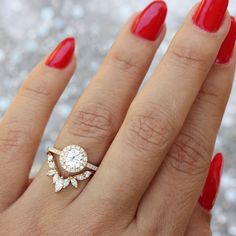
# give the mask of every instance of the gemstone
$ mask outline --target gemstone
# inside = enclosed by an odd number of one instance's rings
[[[48,156],[48,162],[52,162],[53,160],[53,156],[49,155],[51,156]]]
[[[55,192],[59,192],[63,187],[64,186],[64,182],[62,178],[61,180],[60,176],[56,181],[55,184]]]
[[[56,170],[54,169],[50,170],[47,172],[48,177],[49,176],[54,176],[52,175],[56,174]]]
[[[78,187],[78,183],[76,179],[74,178],[72,178],[71,181],[72,187],[73,185],[76,189]]]
[[[93,173],[89,171],[88,172],[87,170],[84,174],[86,178],[91,177],[89,176]]]
[[[59,178],[60,178],[58,174],[56,173],[53,177],[53,183],[56,183]]]
[[[84,149],[79,146],[73,145],[69,146],[68,146],[63,149],[60,155],[59,160],[62,168],[68,172],[72,173],[76,173],[82,170],[86,167],[87,163],[87,155]]]
[[[55,163],[50,161],[49,163],[48,161],[48,164],[49,168],[54,169],[55,167]]]
[[[63,188],[65,188],[70,184],[70,180],[68,179],[64,179],[63,186]]]
[[[92,173],[93,172],[87,171],[85,171],[85,172],[79,175],[77,175],[76,179],[77,177],[77,180],[81,181],[86,179],[89,178]]]

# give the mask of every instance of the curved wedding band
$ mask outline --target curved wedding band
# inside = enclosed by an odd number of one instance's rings
[[[58,192],[65,188],[71,184],[73,187],[77,188],[78,186],[78,181],[81,181],[86,179],[90,177],[93,173],[92,171],[97,171],[98,167],[90,163],[88,163],[88,158],[87,154],[83,148],[77,145],[71,145],[66,147],[62,150],[56,149],[58,148],[52,147],[48,148],[47,157],[48,155],[48,163],[49,171],[47,172],[47,176],[53,177],[53,182],[55,186],[55,192]],[[53,153],[59,156],[59,161],[60,165],[64,170],[73,175],[69,176],[70,177],[65,178],[62,176],[60,176],[58,168],[55,161],[54,162],[54,157]],[[82,170],[86,169],[86,168],[91,170],[87,170],[81,173]]]

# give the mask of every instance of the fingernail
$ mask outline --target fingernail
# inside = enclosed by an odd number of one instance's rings
[[[209,211],[213,208],[218,191],[220,183],[221,176],[223,164],[223,156],[221,153],[217,153],[211,163],[206,181],[201,195],[198,201],[201,206],[202,207],[206,210]]]
[[[231,58],[235,43],[236,35],[236,22],[234,17],[231,17],[231,26],[229,32],[222,45],[220,49],[216,59],[216,63],[220,64],[224,64],[228,62],[229,62],[230,58]]]
[[[223,21],[228,5],[228,0],[202,0],[202,1],[199,6],[193,17],[193,20],[196,25],[205,30],[211,32],[216,32],[220,27]]]
[[[57,69],[63,69],[69,65],[73,56],[75,48],[75,39],[72,37],[68,37],[59,43],[57,46],[49,56],[46,62],[46,65]]]
[[[151,41],[155,41],[159,35],[160,32],[165,21],[166,16],[167,12],[167,6],[165,2],[163,1],[154,1],[146,7],[140,14],[136,19],[131,29],[132,33],[140,37]]]

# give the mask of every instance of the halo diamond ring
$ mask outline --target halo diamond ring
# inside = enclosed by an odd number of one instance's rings
[[[89,178],[93,173],[93,171],[97,171],[98,167],[88,162],[88,158],[87,154],[83,148],[77,145],[70,145],[66,147],[62,150],[63,151],[57,149],[54,147],[49,147],[47,153],[49,170],[47,174],[48,176],[53,177],[53,182],[55,185],[55,192],[58,192],[64,188],[65,188],[70,185],[70,184],[76,188],[78,187],[78,181],[80,181]],[[59,156],[59,161],[60,165],[64,170],[70,174],[74,174],[73,175],[66,178],[63,178],[65,177],[59,175],[59,171],[55,161],[54,158],[54,154]],[[80,172],[85,169],[89,169],[82,173]]]

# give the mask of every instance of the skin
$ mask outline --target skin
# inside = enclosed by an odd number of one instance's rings
[[[118,37],[99,70],[73,109],[65,123],[55,143],[56,147],[60,149],[70,144],[79,144],[87,151],[90,162],[101,166],[90,181],[81,182],[78,190],[70,187],[55,195],[51,179],[46,176],[48,168],[46,163],[33,181],[29,184],[29,172],[50,114],[57,101],[75,70],[76,64],[75,56],[68,67],[61,71],[45,66],[45,59],[35,67],[20,89],[15,99],[0,123],[0,174],[8,178],[0,178],[0,235],[137,235],[144,236],[185,235],[189,236],[210,235],[210,213],[202,209],[197,202],[206,177],[216,137],[230,92],[233,80],[236,60],[235,52],[229,63],[217,66],[214,62],[221,45],[229,30],[230,18],[228,12],[220,29],[215,33],[209,33],[200,29],[192,23],[193,9],[172,42],[167,52],[142,90],[137,94],[138,90],[151,63],[154,55],[164,36],[165,27],[156,42],[150,42],[135,36],[129,31],[136,14],[131,18]]]

